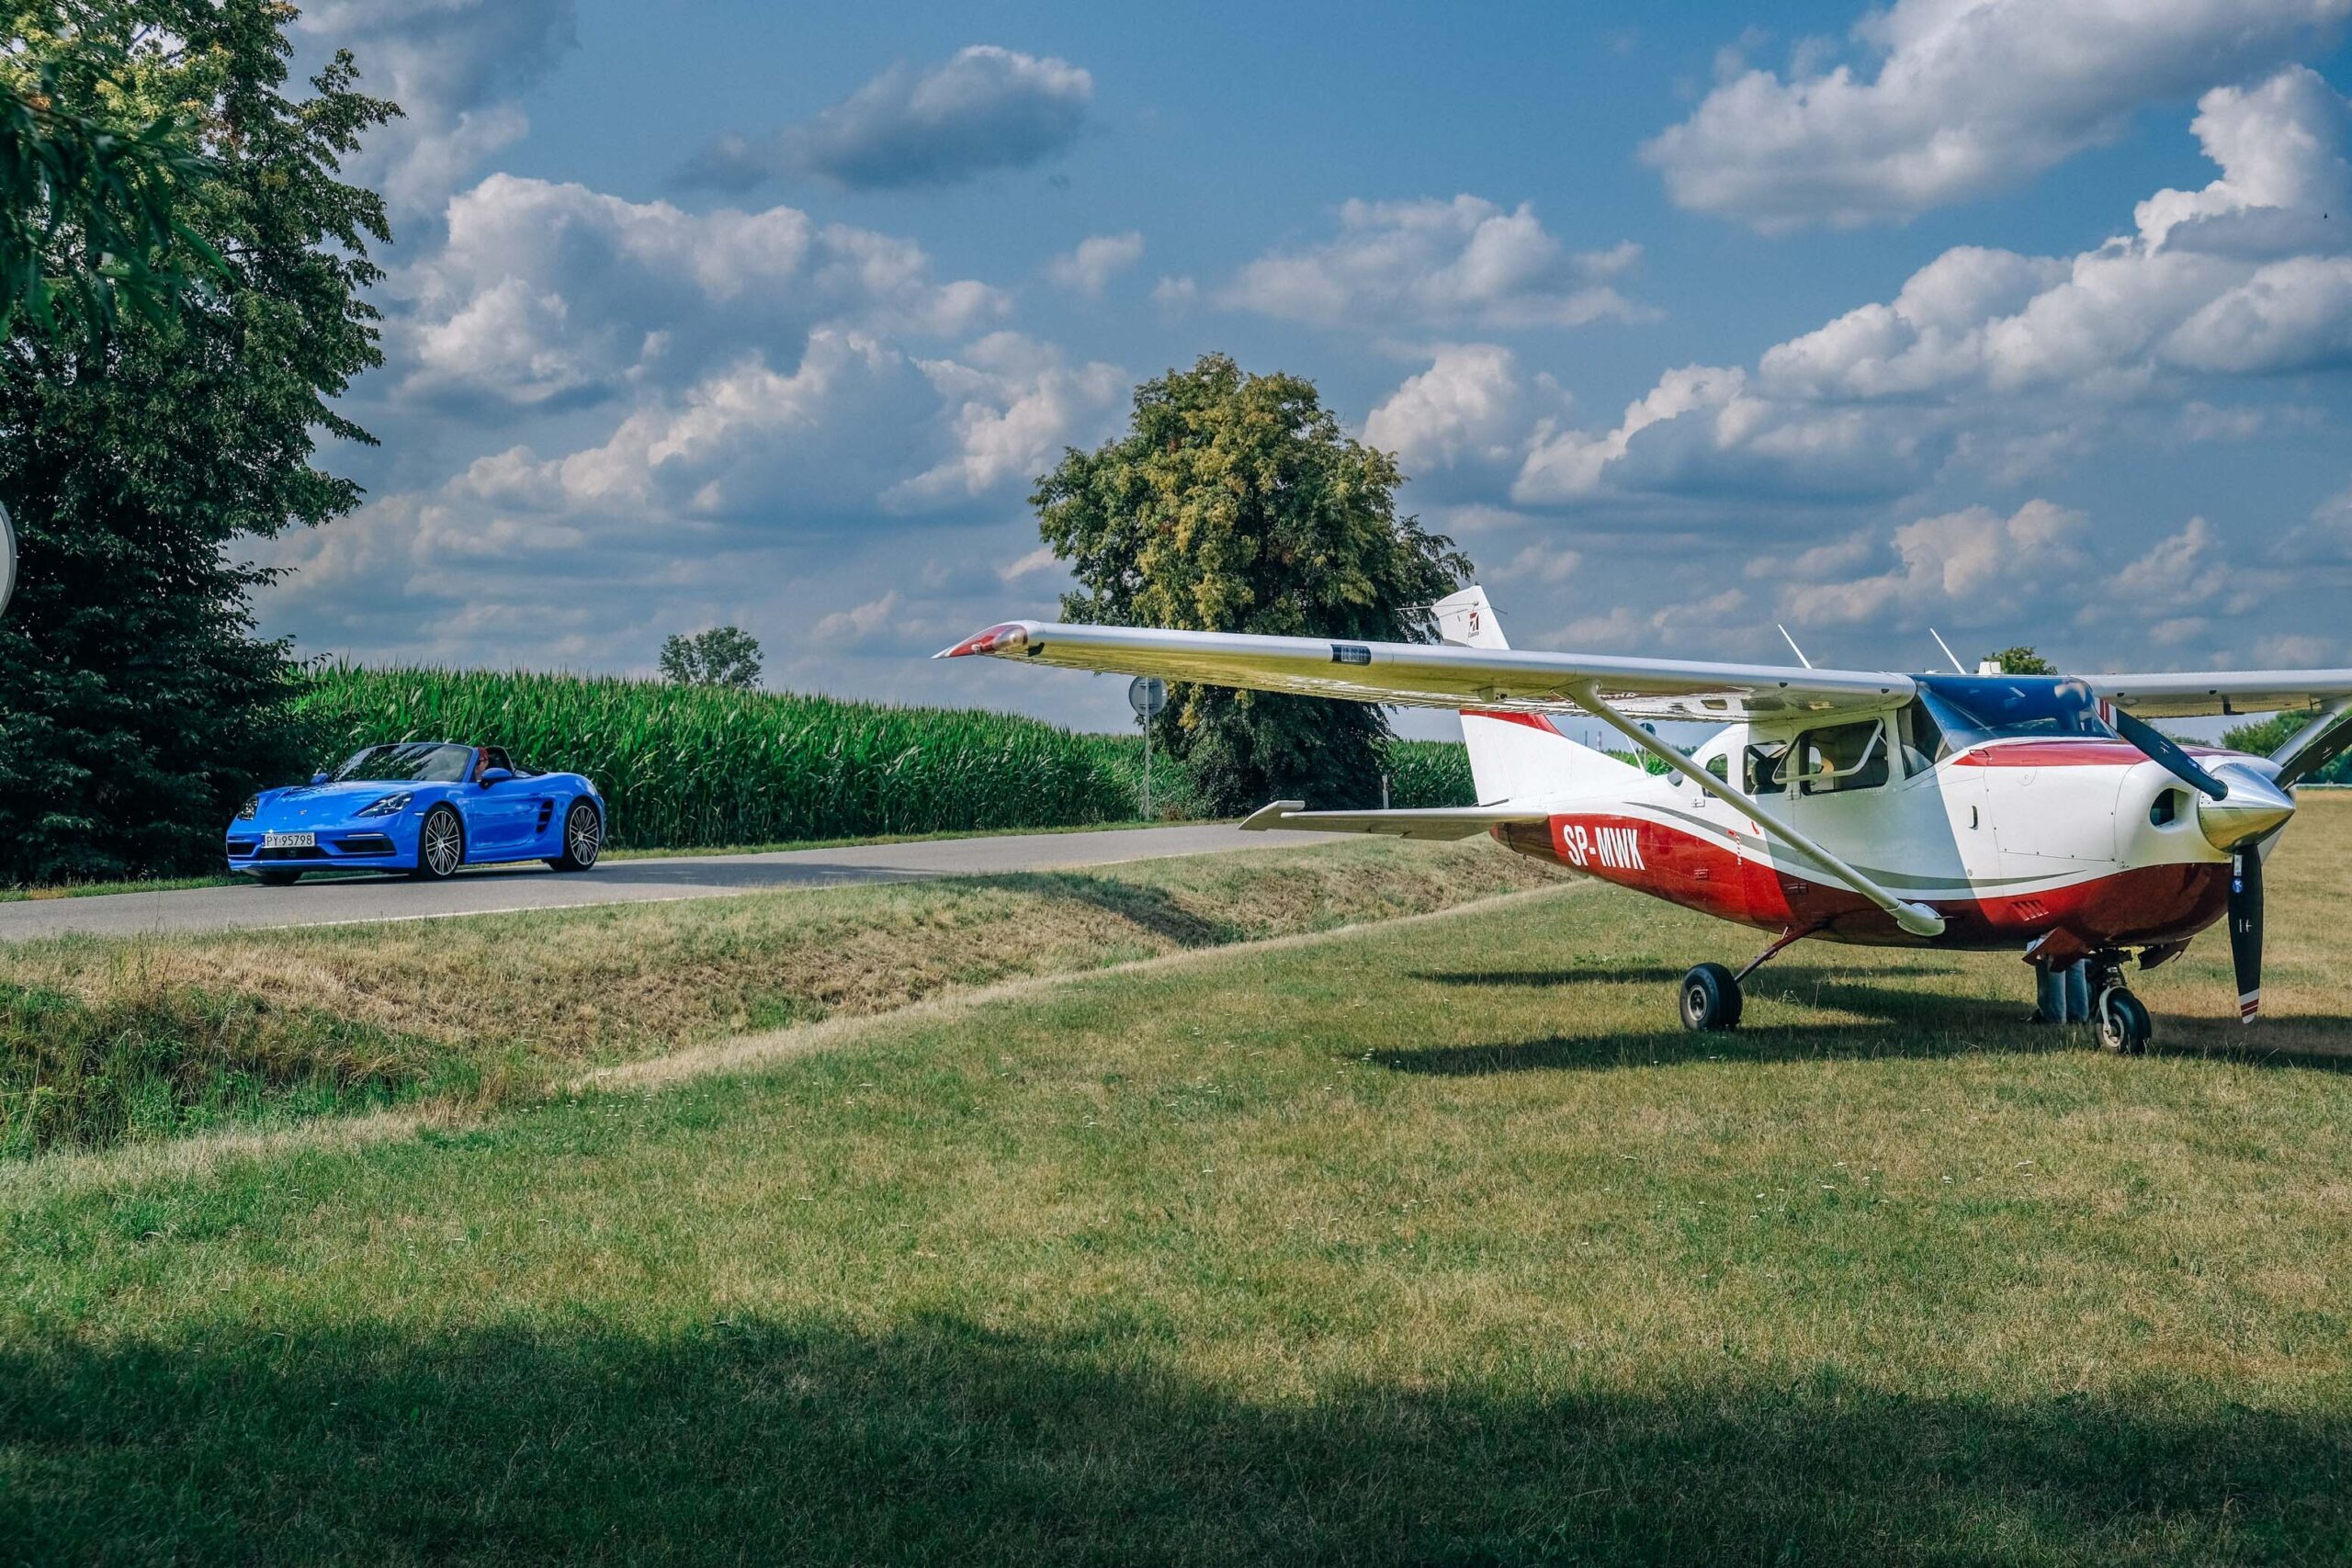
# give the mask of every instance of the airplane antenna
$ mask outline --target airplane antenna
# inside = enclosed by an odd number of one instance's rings
[[[1930,633],[1958,673],[1966,676],[1969,672],[1950,648],[1948,644],[1933,627],[1929,627]]]
[[[1804,667],[1810,671],[1813,667],[1810,660],[1804,654],[1784,625],[1778,625],[1777,628],[1799,659]]]

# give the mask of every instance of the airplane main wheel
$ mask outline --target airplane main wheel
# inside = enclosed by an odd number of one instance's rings
[[[1695,1032],[1725,1031],[1738,1026],[1743,1008],[1743,994],[1733,973],[1721,964],[1710,963],[1695,966],[1682,979],[1679,995],[1681,1016],[1686,1028]]]
[[[2102,992],[2096,1011],[2099,1039],[2104,1047],[2123,1055],[2142,1055],[2147,1052],[2153,1034],[2153,1022],[2147,1009],[2132,992],[2119,986]]]

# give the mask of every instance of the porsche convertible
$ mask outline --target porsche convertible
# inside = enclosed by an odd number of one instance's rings
[[[575,773],[537,773],[516,766],[502,748],[431,741],[369,746],[304,785],[264,791],[244,803],[225,833],[228,866],[273,886],[290,885],[307,871],[356,869],[402,872],[428,881],[448,878],[464,866],[541,860],[558,871],[585,871],[595,863],[605,840],[607,808],[593,783]]]

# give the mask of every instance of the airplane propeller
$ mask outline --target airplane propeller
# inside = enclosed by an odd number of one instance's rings
[[[2249,843],[2234,852],[2228,917],[2228,929],[2242,1023],[2250,1023],[2260,1009],[2264,908],[2262,880],[2263,858],[2257,844]]]
[[[2199,830],[2213,846],[2233,855],[2228,925],[2242,1022],[2250,1023],[2260,1009],[2264,912],[2261,841],[2281,829],[2296,809],[2294,798],[2282,784],[2244,764],[2222,764],[2223,778],[2204,768],[2171,739],[2143,721],[2119,708],[2112,714],[2115,729],[2122,738],[2201,795],[2195,810]]]

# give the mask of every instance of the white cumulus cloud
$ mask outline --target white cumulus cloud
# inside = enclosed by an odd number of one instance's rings
[[[1578,326],[1603,320],[1636,321],[1655,318],[1656,310],[1631,302],[1610,283],[1638,263],[1640,249],[1628,241],[1600,251],[1573,252],[1544,227],[1527,202],[1511,209],[1464,194],[1450,200],[1348,201],[1340,208],[1338,237],[1315,247],[1270,254],[1247,264],[1219,293],[1217,303],[1276,318],[1328,326],[1365,324],[1502,330]]]
[[[1091,73],[1064,60],[980,44],[964,49],[944,62],[921,70],[896,64],[815,118],[758,140],[733,133],[712,141],[683,171],[688,182],[740,192],[780,175],[800,175],[854,190],[954,184],[995,169],[1028,166],[1067,148],[1083,133],[1093,99]]]
[[[904,240],[841,224],[820,225],[797,209],[685,210],[663,201],[635,203],[583,186],[495,174],[449,202],[447,243],[401,280],[413,300],[401,329],[413,336],[409,389],[419,393],[458,391],[520,405],[616,388],[634,376],[654,374],[674,384],[750,345],[793,355],[817,323],[847,323],[872,332],[953,336],[1002,314],[1010,306],[1002,292],[974,280],[937,281],[921,247]]]
[[[1571,502],[1610,493],[1710,493],[1738,487],[1785,496],[1861,496],[1902,491],[1951,460],[2008,482],[2059,468],[2080,454],[2102,412],[2212,375],[2258,377],[2352,365],[2352,179],[2345,156],[2352,124],[2344,98],[2309,69],[2295,65],[2250,88],[2217,88],[2204,96],[2193,128],[2222,175],[2198,191],[2162,191],[2136,207],[2134,230],[2073,257],[2039,257],[1971,245],[1951,249],[1915,273],[1891,301],[1865,305],[1762,353],[1754,367],[1692,366],[1668,372],[1609,430],[1539,424],[1512,492],[1521,503]]]
[[[2065,602],[2080,597],[2092,581],[2087,519],[2083,513],[2034,499],[2006,516],[1982,505],[1918,520],[1895,530],[1887,551],[1894,559],[1884,570],[1856,578],[1792,584],[1783,594],[1784,613],[1799,626],[1833,626],[1873,623],[1897,614],[1952,614],[1955,625],[1974,625],[1990,613],[2016,614],[2054,598]]]
[[[1408,471],[1451,467],[1467,457],[1504,458],[1510,455],[1522,424],[1520,388],[1511,350],[1494,344],[1461,344],[1438,346],[1430,368],[1409,378],[1367,416],[1363,435],[1371,446],[1396,453]]]
[[[437,212],[442,203],[485,159],[524,137],[529,126],[519,97],[577,46],[575,0],[322,0],[306,6],[292,27],[293,36],[307,49],[351,48],[362,73],[360,89],[400,104],[402,117],[370,132],[345,174],[383,192],[396,218]]]
[[[1805,49],[1789,76],[1737,67],[1686,118],[1644,145],[1643,157],[1660,171],[1678,205],[1736,218],[1767,231],[1819,223],[1848,226],[1904,218],[2006,186],[2120,133],[2134,108],[2243,80],[2298,59],[2352,12],[2352,0],[1902,0],[1867,14],[1853,31],[1865,62],[1828,64],[1820,49]]]
[[[1054,257],[1046,269],[1049,279],[1057,285],[1091,298],[1099,298],[1112,277],[1139,263],[1145,252],[1145,243],[1140,231],[1128,231],[1121,234],[1089,236],[1071,251]]]

